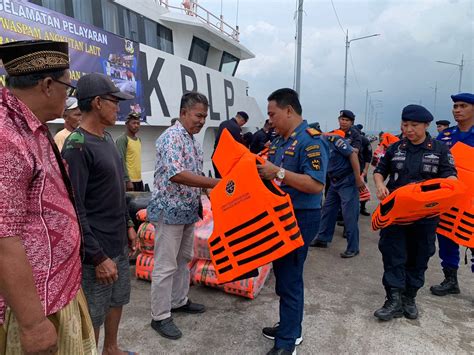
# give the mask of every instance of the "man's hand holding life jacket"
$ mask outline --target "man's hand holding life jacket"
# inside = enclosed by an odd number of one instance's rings
[[[257,165],[257,168],[259,175],[262,179],[269,180],[275,179],[280,168],[269,161],[266,161],[265,164],[261,165]]]

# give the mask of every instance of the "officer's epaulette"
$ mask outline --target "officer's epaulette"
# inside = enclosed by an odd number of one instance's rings
[[[318,130],[314,128],[309,127],[309,128],[306,129],[306,131],[311,137],[320,136],[322,134],[321,131]]]
[[[75,131],[70,134],[65,143],[65,145],[64,149],[72,149],[77,148],[81,149],[85,141],[85,138],[82,132],[78,131]]]

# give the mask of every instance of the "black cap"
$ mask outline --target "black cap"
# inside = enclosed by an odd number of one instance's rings
[[[433,117],[431,113],[424,107],[419,105],[412,104],[407,106],[403,109],[401,119],[404,121],[410,121],[427,123],[433,121]]]
[[[77,83],[77,87],[76,96],[78,100],[81,100],[98,96],[106,95],[110,95],[120,100],[126,100],[133,99],[133,96],[120,91],[109,77],[103,74],[97,73],[93,73],[82,76]]]
[[[450,121],[446,120],[438,120],[437,122],[436,120],[436,125],[441,125],[450,126]]]
[[[238,111],[240,112],[236,112],[238,113],[236,114],[243,118],[246,122],[248,121],[249,117],[247,113],[243,111]]]
[[[362,124],[358,124],[354,126],[356,127],[356,128],[361,131],[363,129],[363,125]]]
[[[58,70],[65,70],[69,68],[68,44],[65,42],[59,42],[43,40],[29,40],[27,41],[19,41],[6,43],[0,46],[0,58],[6,71],[9,76],[19,76]]]
[[[344,117],[349,119],[353,121],[355,120],[355,115],[352,111],[348,110],[341,110],[340,113],[340,117]]]

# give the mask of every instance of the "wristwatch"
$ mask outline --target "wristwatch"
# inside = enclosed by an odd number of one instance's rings
[[[280,168],[278,172],[276,174],[276,179],[280,181],[284,180],[285,176],[285,170],[284,168]]]

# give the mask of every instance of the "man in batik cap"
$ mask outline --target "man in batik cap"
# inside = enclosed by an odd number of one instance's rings
[[[81,288],[81,234],[69,179],[57,148],[45,123],[62,116],[66,99],[73,89],[70,83],[68,49],[67,43],[47,41],[22,41],[0,45],[0,57],[7,74],[7,88],[0,89],[0,184],[0,277],[0,354],[38,353],[83,354],[96,354],[92,325]],[[74,331],[69,330],[73,323]]]

